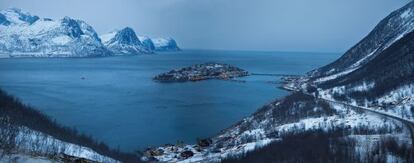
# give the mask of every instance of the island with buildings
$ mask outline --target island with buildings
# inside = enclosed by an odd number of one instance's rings
[[[203,64],[198,64],[183,68],[179,69],[175,69],[165,73],[163,73],[154,77],[153,80],[157,81],[166,82],[177,82],[196,81],[212,79],[228,80],[232,80],[234,78],[248,76],[249,72],[240,68],[228,64],[214,63],[207,63]]]

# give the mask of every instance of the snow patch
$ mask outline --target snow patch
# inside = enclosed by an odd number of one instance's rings
[[[398,88],[377,99],[375,103],[371,104],[372,107],[380,111],[406,119],[410,120],[414,122],[414,84],[409,84],[411,85],[406,85]]]
[[[412,9],[411,8],[403,12],[400,16],[403,20],[404,19],[408,18],[412,16]]]
[[[52,42],[58,45],[63,45],[67,44],[71,41],[73,40],[68,36],[58,36],[54,38],[53,37]]]
[[[352,68],[351,68],[347,70],[340,72],[336,74],[331,75],[319,78],[316,81],[315,79],[315,83],[320,83],[332,80],[337,78],[348,74],[356,70],[358,68],[356,67]]]

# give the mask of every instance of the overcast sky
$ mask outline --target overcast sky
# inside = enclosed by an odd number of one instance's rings
[[[391,12],[409,2],[409,0],[0,0],[0,9],[11,7],[21,8],[36,15],[57,19],[68,16],[83,20],[92,25],[99,34],[129,26],[135,29],[137,34],[155,37],[172,37],[176,39],[180,46],[184,48],[209,49],[284,51],[307,51],[330,52],[343,52],[359,41],[383,18]]]

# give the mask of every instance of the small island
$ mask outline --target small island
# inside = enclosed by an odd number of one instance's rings
[[[175,69],[170,71],[166,73],[161,74],[154,77],[153,80],[164,82],[177,82],[196,81],[212,79],[229,80],[233,78],[247,76],[249,75],[248,71],[242,69],[228,64],[214,63],[207,63],[203,64],[198,64],[183,68],[179,69]]]

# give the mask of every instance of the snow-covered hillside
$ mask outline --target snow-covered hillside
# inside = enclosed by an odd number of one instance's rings
[[[145,45],[140,41],[135,32],[132,28],[128,27],[127,27],[120,30],[114,31],[107,34],[101,36],[102,41],[105,46],[112,52],[116,55],[133,54],[131,55],[153,53],[153,49],[152,49],[146,45]]]
[[[73,19],[69,17],[65,17],[59,20],[54,20],[46,18],[40,18],[18,9],[13,8],[0,11],[0,56],[3,57],[79,57],[102,56],[106,56],[111,54],[101,42],[96,32],[91,26],[80,20]]]
[[[395,136],[399,139],[407,141],[411,143],[409,131],[402,127],[400,122],[375,115],[344,108],[338,105],[330,104],[320,100],[315,100],[312,96],[296,93],[279,100],[277,100],[265,106],[253,115],[242,120],[242,121],[219,134],[211,139],[212,143],[207,147],[203,147],[199,145],[168,145],[147,151],[147,159],[151,157],[163,162],[200,162],[219,161],[230,156],[239,156],[245,153],[259,148],[276,141],[283,141],[282,136],[309,131],[320,130],[327,132],[333,131],[339,128],[344,130],[355,136],[368,133],[376,135],[381,135],[390,134]],[[189,151],[193,154],[190,158],[182,154]],[[356,148],[355,152],[359,152]]]
[[[347,52],[338,60],[322,68],[312,72],[307,81],[303,81],[301,85],[310,85],[317,87],[318,91],[314,91],[322,97],[334,100],[341,101],[369,108],[409,120],[414,120],[414,92],[413,88],[414,82],[413,78],[414,74],[414,1],[391,14],[386,18],[363,40]],[[328,67],[334,69],[340,67],[344,68],[340,71],[325,72],[325,76],[319,73],[324,72]],[[357,56],[357,52],[360,54],[367,54],[369,55]],[[343,65],[348,65],[346,69]]]
[[[151,39],[155,47],[155,50],[158,51],[179,51],[180,49],[177,44],[175,40],[171,38],[155,38]]]
[[[350,94],[355,94],[361,92],[368,92],[373,90],[373,86],[365,85],[358,85],[354,87],[339,86],[327,89],[319,89],[319,93],[318,93],[321,98],[332,100],[340,101],[344,101],[350,104],[363,107],[398,117],[414,122],[414,84],[410,84],[404,86],[398,87],[374,99],[364,98],[358,97],[354,97]]]
[[[45,162],[65,162],[64,159],[70,157],[74,159],[83,159],[91,161],[110,163],[114,163],[119,162],[111,158],[101,155],[89,148],[65,142],[43,133],[32,130],[25,127],[19,127],[16,131],[15,130],[16,134],[12,141],[16,145],[13,151],[6,152],[0,149],[0,155],[4,156],[0,158],[0,162],[10,160],[16,160],[19,162],[42,161]],[[7,131],[1,131],[1,133],[5,133]],[[6,128],[2,128],[3,130]]]
[[[385,112],[410,120],[414,120],[414,91],[413,87],[414,83],[413,77],[414,73],[412,70],[414,69],[414,33],[411,32],[393,44],[388,48],[364,65],[350,73],[342,76],[336,76],[329,80],[322,81],[323,77],[316,80],[314,80],[319,82],[312,83],[319,89],[318,91],[321,96],[335,100],[347,102]]]
[[[405,6],[400,9],[396,10],[380,22],[366,37],[353,47],[346,52],[343,56],[334,62],[325,66],[310,72],[309,75],[313,78],[318,78],[326,76],[330,76],[322,80],[327,80],[331,79],[336,76],[341,76],[347,74],[364,65],[381,53],[394,43],[406,35],[414,30],[414,2],[410,2]]]

